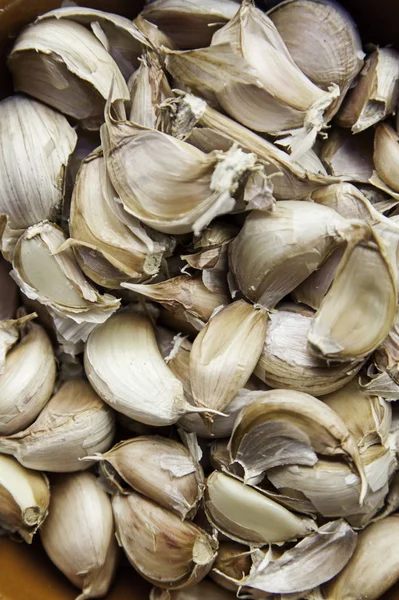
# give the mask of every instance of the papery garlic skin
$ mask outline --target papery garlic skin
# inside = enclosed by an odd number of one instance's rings
[[[394,129],[384,122],[376,128],[374,142],[374,161],[377,173],[395,192],[399,192],[399,177],[398,173],[399,167],[399,136]],[[398,79],[399,82],[399,74]]]
[[[214,600],[233,600],[236,596],[223,589],[217,585],[206,579],[192,587],[179,590],[175,590],[169,591],[154,587],[150,592],[150,600],[202,600],[206,598]]]
[[[85,472],[59,476],[52,480],[49,516],[40,532],[43,545],[50,559],[74,585],[83,590],[76,600],[105,597],[111,585],[117,565],[118,549],[114,533],[114,524],[110,497],[102,490],[93,473]]]

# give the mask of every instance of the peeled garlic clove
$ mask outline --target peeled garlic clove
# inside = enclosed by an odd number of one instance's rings
[[[14,457],[0,455],[0,527],[8,533],[18,533],[24,541],[30,544],[34,535],[47,516],[50,497],[49,484],[46,475],[24,468]]]
[[[268,544],[279,544],[305,536],[316,529],[314,522],[308,518],[296,516],[278,503],[268,498],[259,491],[246,485],[237,479],[215,470],[208,478],[205,500],[205,508],[208,518],[213,525],[226,536],[237,542],[254,546],[260,546]]]
[[[271,213],[252,211],[246,220],[242,230],[229,247],[229,264],[241,292],[248,298],[269,308],[273,308],[281,299],[294,289],[322,264],[335,247],[342,243],[350,229],[350,224],[333,210],[309,202],[281,201]]]
[[[244,581],[244,586],[265,592],[287,594],[309,590],[314,588],[329,580],[342,570],[348,562],[355,551],[357,536],[353,529],[341,518],[323,525],[319,530],[299,542],[293,547],[287,550],[278,558],[269,560],[267,555],[260,563],[254,565],[249,575]]]
[[[394,129],[384,122],[376,128],[374,142],[374,162],[378,174],[395,192],[399,192],[399,178],[398,174],[399,166],[399,136]]]
[[[305,393],[288,390],[272,390],[264,392],[246,392],[253,396],[254,402],[243,409],[237,419],[230,441],[230,450],[232,459],[242,465],[245,471],[246,478],[256,476],[275,466],[290,464],[314,465],[318,459],[315,453],[329,456],[342,457],[354,465],[362,480],[362,498],[367,490],[364,471],[355,441],[341,417],[321,401]]]
[[[212,292],[207,289],[201,279],[183,275],[154,284],[139,284],[123,283],[122,286],[161,304],[170,311],[189,320],[188,316],[190,315],[206,323],[209,319],[216,308],[229,304],[230,299],[227,295],[220,293]]]
[[[327,138],[322,143],[320,156],[322,161],[326,166],[329,173],[335,176],[348,178],[352,181],[358,182],[367,183],[373,174],[373,131],[369,129],[354,136],[349,130],[337,128],[332,128]]]
[[[124,312],[114,316],[93,331],[85,346],[85,370],[90,383],[105,402],[123,414],[140,422],[155,426],[173,425],[185,412],[199,412],[196,408],[190,406],[184,396],[183,386],[166,365],[158,348],[151,322],[144,315]]]
[[[353,362],[333,364],[328,364],[310,352],[308,346],[308,336],[313,320],[312,311],[295,312],[291,311],[289,305],[282,309],[270,313],[268,321],[264,346],[254,373],[258,377],[267,384],[274,388],[284,388],[309,393],[316,396],[327,394],[340,388],[353,378],[362,366],[361,362]]]
[[[29,323],[26,327],[20,340],[6,356],[4,372],[0,374],[0,436],[9,435],[22,430],[29,426],[38,416],[47,403],[53,392],[56,375],[56,364],[54,354],[50,340],[42,327],[34,323]]]
[[[0,135],[0,214],[8,215],[8,227],[14,230],[24,229],[47,218],[52,218],[56,213],[63,198],[64,177],[66,166],[76,144],[77,136],[74,130],[63,115],[40,103],[20,95],[14,95],[0,102],[0,117],[2,124]]]
[[[51,481],[51,497],[49,515],[40,532],[44,548],[50,559],[71,582],[83,591],[76,600],[84,600],[88,598],[101,598],[107,595],[116,570],[118,558],[118,549],[114,534],[114,526],[111,502],[109,496],[103,491],[92,473],[85,472],[58,476]]]
[[[348,598],[355,600],[366,598],[370,600],[376,600],[396,582],[399,577],[399,557],[396,551],[396,543],[399,532],[399,518],[396,514],[376,523],[369,525],[364,531],[359,533],[356,549],[350,561],[340,573],[323,587],[323,595],[326,600],[344,600]]]
[[[222,411],[233,400],[239,389],[243,387],[252,373],[259,359],[266,332],[266,323],[267,319],[265,311],[251,305],[244,301],[237,301],[224,308],[209,320],[207,324],[195,338],[190,355],[190,375],[192,394],[193,399],[196,406]],[[212,421],[212,414],[208,417]]]
[[[83,161],[76,180],[71,203],[70,231],[79,265],[87,276],[98,284],[112,289],[119,287],[120,283],[129,279],[137,281],[145,280],[158,273],[163,255],[166,250],[166,244],[147,233],[137,219],[127,213],[116,213],[111,203],[118,201],[107,196],[102,179],[102,172],[106,167],[101,151],[95,151]]]
[[[204,478],[202,469],[184,445],[178,442],[158,436],[142,436],[126,441],[120,442],[105,454],[97,458],[110,464],[128,485],[135,490],[160,505],[176,513],[183,518],[194,516],[204,488]]]
[[[332,286],[324,298],[311,326],[308,339],[313,349],[322,357],[339,360],[355,360],[364,358],[376,348],[388,334],[395,318],[397,291],[396,276],[380,239],[370,230],[369,239],[349,244],[335,276]],[[379,274],[376,279],[375,272]]]
[[[210,576],[214,581],[224,588],[233,592],[237,592],[238,587],[235,581],[239,582],[244,579],[248,575],[252,565],[251,556],[251,551],[245,546],[229,541],[224,541],[220,543],[216,559],[213,566]]]
[[[55,225],[48,222],[43,222],[31,227],[21,236],[15,249],[12,275],[26,296],[47,306],[53,318],[57,332],[67,340],[73,342],[87,339],[89,333],[96,325],[106,320],[119,306],[119,302],[115,297],[108,294],[101,295],[85,278],[76,261],[72,249],[68,248],[58,253],[60,246],[65,243],[66,239],[62,230]]]
[[[83,126],[89,129],[98,129],[103,121],[104,106],[113,83],[113,97],[129,100],[129,93],[125,81],[115,61],[96,37],[81,24],[67,19],[48,18],[35,23],[24,29],[17,39],[8,58],[8,65],[12,73],[15,90],[28,94],[39,100],[80,121]]]
[[[396,110],[399,97],[399,89],[398,85],[399,75],[399,53],[392,48],[376,48],[367,58],[359,77],[357,85],[348,93],[336,119],[337,124],[343,127],[350,127],[353,133],[358,133],[377,123]]]
[[[18,287],[9,275],[11,267],[3,257],[0,257],[0,285],[2,292],[0,299],[0,321],[13,319],[19,304],[19,300]]]
[[[86,7],[74,6],[64,6],[64,7],[50,11],[39,17],[35,23],[55,18],[61,20],[66,19],[84,25],[91,30],[94,35],[114,60],[118,66],[124,78],[127,79],[131,74],[139,65],[139,58],[144,48],[150,46],[149,42],[146,37],[135,24],[128,19],[120,15],[107,12]]]
[[[203,579],[209,571],[215,557],[217,546],[217,541],[199,527],[188,521],[183,521],[177,516],[171,512],[138,494],[131,492],[128,496],[117,495],[113,497],[112,502],[118,540],[132,565],[145,579],[162,588],[175,589],[193,585]]]
[[[92,463],[79,460],[89,455],[108,450],[112,442],[115,429],[113,412],[101,400],[85,380],[75,379],[63,383],[53,397],[44,408],[34,423],[24,430],[13,435],[0,437],[0,452],[15,456],[21,464],[29,468],[60,473],[80,470],[88,468]]]
[[[233,600],[236,596],[214,584],[214,583],[206,579],[188,589],[174,590],[169,591],[156,588],[152,588],[150,595],[150,600],[202,600],[206,598],[214,600]]]
[[[145,6],[141,14],[146,19],[155,24],[172,39],[176,46],[183,49],[204,47],[210,44],[214,31],[232,18],[240,7],[235,0],[205,0],[199,4],[182,0],[156,0]]]
[[[254,5],[253,1],[247,0],[241,4],[239,11],[225,26],[213,35],[211,46],[205,49],[180,52],[166,50],[166,67],[176,79],[190,86],[204,86],[216,93],[217,99],[225,111],[236,120],[253,130],[277,135],[284,133],[290,134],[282,143],[289,146],[298,156],[313,146],[318,132],[325,124],[324,113],[339,94],[339,88],[334,84],[324,91],[312,83],[296,65],[272,21]]]

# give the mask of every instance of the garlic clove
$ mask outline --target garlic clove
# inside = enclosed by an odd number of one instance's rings
[[[113,497],[112,503],[116,527],[117,538],[132,565],[145,579],[162,588],[171,589],[177,589],[193,585],[203,579],[209,571],[216,555],[217,541],[200,528],[189,521],[183,521],[176,515],[135,492],[131,492],[128,496],[117,495]]]
[[[352,181],[357,182],[367,183],[372,176],[374,167],[373,160],[373,131],[370,129],[354,135],[348,130],[339,128],[332,128],[328,136],[322,143],[320,156],[328,171],[333,176],[346,178]]]
[[[311,519],[295,515],[279,504],[264,495],[259,491],[246,485],[237,479],[215,470],[208,478],[205,500],[205,509],[209,520],[217,529],[229,538],[240,543],[256,546],[261,546],[267,544],[279,544],[305,536],[317,528]]]
[[[115,574],[118,560],[118,549],[114,534],[114,527],[111,503],[108,495],[102,490],[93,474],[86,472],[59,476],[51,481],[51,498],[49,515],[40,532],[43,545],[50,559],[76,587],[83,591],[76,600],[106,597]]]
[[[75,379],[63,383],[55,394],[44,408],[36,420],[28,428],[13,435],[0,437],[0,452],[15,456],[22,465],[34,469],[60,473],[80,470],[88,468],[92,463],[79,460],[89,455],[108,450],[112,443],[115,429],[113,412],[101,400],[85,380]]]
[[[150,592],[150,600],[203,600],[205,597],[213,600],[234,600],[235,596],[232,594],[216,585],[211,581],[206,579],[189,588],[184,588],[180,590],[173,590],[169,591],[154,587]]]
[[[249,573],[252,565],[251,552],[248,547],[231,541],[224,541],[219,544],[217,556],[210,574],[213,581],[222,587],[237,594],[238,588],[238,582],[241,582]]]
[[[0,455],[0,527],[8,533],[18,533],[24,541],[30,544],[34,535],[47,516],[50,498],[49,484],[47,478],[44,474],[30,470],[24,467],[13,457]]]
[[[399,163],[399,136],[394,129],[384,122],[375,129],[374,148],[374,161],[377,173],[395,192],[399,192],[399,179],[398,175]]]

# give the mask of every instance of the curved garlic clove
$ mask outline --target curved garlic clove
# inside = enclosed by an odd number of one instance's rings
[[[25,429],[36,419],[49,400],[53,392],[56,376],[56,361],[50,340],[42,327],[34,323],[29,323],[19,342],[6,355],[4,372],[0,374],[0,435],[10,435]]]
[[[347,221],[332,209],[309,202],[281,201],[270,214],[252,210],[238,236],[229,246],[229,264],[236,281],[242,293],[251,300],[272,309],[284,296],[294,289],[322,264],[335,247],[343,242],[351,227]]]
[[[63,199],[64,178],[66,166],[77,142],[77,135],[64,116],[44,105],[21,95],[14,95],[0,102],[0,117],[2,124],[0,135],[1,148],[0,157],[0,214],[8,215],[8,227],[14,230],[22,230],[43,220],[54,217]]]
[[[373,142],[374,132],[370,129],[355,135],[346,129],[332,128],[327,139],[323,140],[320,155],[322,161],[326,166],[329,173],[334,176],[348,178],[352,181],[358,182],[367,183],[372,176],[374,167],[373,160]]]
[[[399,576],[399,557],[396,551],[396,542],[399,531],[399,515],[392,515],[381,521],[372,524],[359,534],[356,549],[350,561],[340,573],[323,587],[323,597],[327,600],[343,600],[349,597],[358,600],[364,596],[369,600],[376,600],[395,583]]]
[[[166,239],[162,240],[159,234],[154,237],[147,233],[137,219],[125,212],[116,214],[113,204],[117,201],[107,196],[101,174],[105,168],[105,162],[100,150],[89,155],[82,163],[75,184],[72,198],[70,220],[70,232],[76,257],[81,268],[86,275],[98,284],[113,289],[119,287],[120,283],[129,279],[141,281],[156,275],[159,271],[163,255],[167,247]]]
[[[311,519],[295,515],[285,508],[253,488],[244,484],[239,480],[223,473],[215,471],[208,478],[205,499],[205,508],[208,519],[218,530],[231,539],[240,543],[255,546],[262,546],[268,544],[281,544],[307,535],[312,531],[316,530],[316,526]]]
[[[11,267],[7,261],[1,256],[0,259],[0,288],[2,292],[0,299],[0,321],[14,319],[19,303],[18,287],[9,275]]]
[[[252,565],[251,554],[251,550],[246,546],[230,541],[222,541],[219,545],[218,552],[210,574],[211,579],[220,586],[236,594],[240,583],[248,576]]]
[[[0,455],[0,527],[8,533],[18,533],[24,541],[30,544],[34,535],[47,516],[50,497],[49,482],[44,474],[30,470],[24,467],[13,457]]]
[[[130,487],[167,509],[178,514],[182,518],[192,518],[195,514],[204,489],[204,475],[201,467],[183,444],[169,439],[154,435],[137,437],[131,440],[121,442],[102,455],[93,457],[112,466],[118,474]]]
[[[396,275],[380,238],[370,230],[368,239],[349,244],[335,276],[332,286],[324,298],[311,326],[308,339],[317,354],[326,358],[341,360],[357,360],[365,357],[380,345],[389,332],[395,317],[397,292]],[[377,271],[379,276],[375,277]]]
[[[291,311],[289,306],[285,306],[284,309],[274,311],[269,316],[264,346],[254,374],[267,384],[274,388],[284,388],[309,393],[316,396],[328,394],[342,387],[355,376],[362,366],[362,362],[353,362],[329,364],[311,353],[308,347],[308,337],[313,318],[311,311],[295,312]]]
[[[166,50],[166,67],[176,79],[190,86],[204,86],[216,93],[217,99],[225,111],[235,119],[251,129],[276,135],[288,133],[288,138],[279,142],[289,146],[298,156],[313,146],[318,132],[325,125],[324,114],[339,94],[339,88],[333,83],[326,92],[313,84],[296,65],[272,21],[254,5],[251,0],[242,3],[238,12],[225,26],[214,34],[209,48],[182,52]]]
[[[141,14],[146,19],[155,24],[172,39],[176,46],[183,49],[204,47],[210,44],[214,31],[232,18],[238,10],[239,6],[237,0],[203,0],[201,4],[179,0],[156,0],[145,6]]]
[[[101,400],[85,380],[75,379],[63,383],[53,397],[44,408],[34,423],[24,430],[13,435],[0,437],[0,452],[15,456],[21,464],[29,468],[60,473],[80,470],[88,468],[92,463],[79,460],[95,453],[108,450],[112,443],[115,429],[113,412]]]
[[[399,136],[395,130],[386,123],[382,123],[375,129],[374,148],[374,161],[377,173],[395,192],[399,192],[399,178],[398,174],[399,166]],[[399,87],[399,75],[398,77],[398,89]]]
[[[267,317],[265,311],[251,305],[240,299],[221,310],[211,318],[195,339],[190,354],[190,379],[193,400],[196,406],[221,411],[233,400],[240,388],[245,385],[257,364],[265,338]],[[212,420],[214,415],[207,415],[207,419]]]
[[[377,123],[396,110],[399,97],[398,85],[399,75],[399,53],[392,48],[377,48],[367,57],[356,86],[349,91],[341,108],[336,118],[337,124],[343,127],[350,127],[353,133],[358,133]]]
[[[116,527],[117,538],[132,565],[145,579],[162,588],[175,589],[193,585],[203,579],[209,571],[215,558],[217,546],[217,541],[199,527],[188,521],[183,521],[176,515],[138,494],[131,492],[128,496],[117,495],[113,497],[112,503]]]
[[[12,73],[15,90],[26,93],[76,119],[87,129],[98,129],[104,119],[104,107],[112,86],[113,98],[129,99],[128,88],[116,63],[98,39],[81,24],[67,19],[48,18],[35,23],[24,29],[17,39],[8,58],[8,65]]]
[[[40,531],[41,540],[45,550],[51,560],[64,575],[77,587],[83,591],[76,600],[84,600],[88,598],[99,598],[107,595],[114,576],[118,560],[118,549],[114,534],[114,526],[111,502],[109,496],[103,491],[92,473],[85,472],[58,476],[51,481],[51,496],[49,516]]]
[[[343,458],[354,465],[362,480],[361,501],[367,490],[364,469],[355,440],[339,415],[321,401],[305,393],[288,390],[272,390],[264,392],[247,392],[253,396],[254,402],[242,410],[236,421],[230,441],[230,449],[232,460],[237,462],[244,468],[246,478],[253,477],[275,466],[290,464],[314,465],[318,459],[316,454]]]

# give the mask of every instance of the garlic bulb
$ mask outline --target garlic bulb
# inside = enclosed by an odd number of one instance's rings
[[[351,228],[350,224],[334,211],[309,202],[280,201],[271,214],[253,210],[246,220],[244,226],[229,248],[229,264],[239,288],[244,295],[251,300],[272,309],[279,301],[303,281],[322,264],[335,247],[339,245],[349,233]]]
[[[150,595],[150,600],[202,600],[205,598],[215,600],[233,600],[236,596],[221,588],[210,581],[206,579],[189,588],[184,588],[180,590],[174,590],[170,591],[157,588],[152,588]]]
[[[314,465],[318,460],[316,453],[327,456],[341,457],[354,465],[362,480],[362,488],[361,501],[367,489],[364,469],[355,440],[344,422],[338,414],[321,401],[305,393],[288,390],[271,390],[264,392],[245,392],[254,398],[254,402],[243,409],[237,418],[230,442],[230,449],[232,460],[239,463],[244,469],[246,478],[253,477],[275,466],[290,464]]]
[[[129,99],[128,88],[116,63],[98,39],[81,24],[67,19],[48,18],[37,22],[23,30],[18,37],[8,58],[8,66],[12,73],[15,90],[26,93],[76,119],[87,129],[98,129],[103,121],[104,106],[113,83],[113,98]]]
[[[63,199],[64,176],[67,163],[76,145],[77,135],[64,116],[44,105],[21,95],[15,95],[0,101],[0,117],[2,124],[0,135],[0,214],[8,216],[8,226],[14,230],[22,230],[43,220],[55,215]]]
[[[260,546],[268,544],[279,544],[305,536],[316,529],[314,522],[310,519],[298,516],[253,488],[245,485],[239,480],[223,473],[215,471],[208,477],[205,501],[205,509],[209,520],[216,528],[229,538],[235,541],[253,546]]]
[[[396,514],[381,521],[372,524],[359,534],[356,549],[350,561],[340,573],[323,587],[323,597],[327,600],[344,600],[349,597],[358,600],[365,597],[369,600],[376,600],[396,582],[399,577],[399,564],[398,555],[395,550],[397,537],[399,530],[399,518]]]
[[[264,346],[254,373],[258,377],[267,384],[275,388],[286,388],[309,393],[316,396],[320,396],[339,389],[355,376],[362,366],[362,362],[353,362],[329,364],[311,353],[308,346],[308,336],[313,320],[313,312],[304,310],[300,312],[290,310],[290,306],[285,305],[283,309],[272,312],[269,316]]]
[[[97,150],[88,156],[82,163],[76,180],[71,203],[70,230],[76,257],[81,268],[86,275],[98,284],[112,289],[119,287],[120,283],[129,279],[140,281],[150,278],[158,273],[163,256],[168,247],[168,239],[158,234],[152,235],[144,229],[138,220],[117,205],[117,199],[108,196],[105,186],[110,183],[102,181],[105,162],[101,151]],[[111,195],[113,190],[109,189]]]
[[[140,436],[133,439],[121,442],[102,455],[92,457],[112,466],[118,474],[131,488],[164,507],[184,518],[194,516],[204,488],[204,478],[202,468],[182,443],[162,437],[153,435],[154,436]]]
[[[43,545],[50,559],[74,585],[83,591],[75,600],[84,600],[88,598],[101,598],[107,595],[117,567],[118,549],[114,534],[113,514],[109,496],[101,489],[92,473],[85,472],[65,475],[52,479],[50,508],[48,517],[40,532]]]
[[[87,280],[82,273],[76,261],[72,250],[68,248],[59,253],[59,249],[65,241],[65,236],[61,229],[48,222],[43,222],[26,230],[19,240],[15,249],[12,276],[20,287],[22,292],[31,299],[36,300],[48,307],[58,334],[67,341],[74,342],[87,339],[88,335],[96,325],[106,320],[119,306],[119,301],[113,296],[107,294],[101,295]]]
[[[193,585],[203,579],[209,571],[216,555],[217,541],[199,527],[188,521],[183,521],[176,515],[138,494],[131,492],[128,496],[117,495],[113,497],[112,503],[116,527],[117,538],[132,565],[145,579],[162,588],[175,589]]]
[[[44,474],[30,470],[24,467],[13,457],[0,455],[0,528],[9,533],[18,533],[24,541],[30,544],[34,535],[47,516],[50,497],[49,484],[47,478]]]
[[[49,400],[54,388],[56,375],[56,365],[54,353],[49,338],[42,327],[34,323],[29,323],[21,326],[22,334],[19,343],[17,336],[16,343],[7,354],[5,360],[4,370],[0,375],[0,436],[9,435],[21,431],[30,425],[38,416]]]
[[[239,122],[253,130],[278,135],[284,133],[290,134],[282,143],[289,146],[298,156],[313,146],[317,133],[325,126],[324,113],[339,94],[339,88],[333,83],[326,92],[313,84],[296,65],[272,21],[257,8],[251,0],[245,0],[236,15],[221,29],[213,35],[211,45],[207,48],[182,52],[166,50],[166,67],[176,79],[190,86],[204,86],[216,93],[217,99],[225,111]]]
[[[376,128],[374,142],[374,160],[376,171],[386,184],[396,192],[399,192],[399,178],[398,174],[399,164],[399,136],[394,129],[384,122]],[[399,75],[398,77],[398,89],[399,87]]]
[[[86,381],[79,379],[64,382],[53,397],[44,408],[35,422],[25,430],[10,436],[0,437],[0,452],[15,456],[21,464],[29,468],[60,473],[80,470],[88,468],[92,463],[79,460],[91,454],[108,450],[112,443],[115,428],[113,412],[98,397]]]
[[[156,0],[145,5],[141,14],[149,21],[154,23],[171,38],[177,47],[184,49],[208,46],[211,41],[214,31],[234,16],[239,7],[237,0],[204,0],[199,4],[192,0]]]
[[[396,110],[399,99],[399,53],[392,48],[377,48],[367,57],[356,86],[349,91],[337,116],[337,124],[343,127],[350,127],[353,133],[358,133],[377,123]]]
[[[111,108],[115,112],[118,106],[109,106],[105,114],[106,122],[100,131],[110,179],[125,209],[153,229],[166,233],[180,234],[192,231],[198,233],[218,215],[229,213],[241,206],[234,197],[241,182],[248,185],[250,190],[253,183],[249,177],[252,172],[263,173],[264,169],[254,154],[246,152],[235,146],[225,153],[217,151],[207,154],[186,143],[160,131],[147,128],[123,119],[120,113],[116,119],[111,114]],[[265,176],[261,194],[260,208],[267,210],[272,207],[273,199]],[[252,208],[250,197],[243,208]],[[135,164],[135,169],[126,169],[125,164]]]
[[[18,288],[15,283],[9,275],[10,269],[9,263],[1,256],[0,259],[0,285],[2,292],[0,299],[0,321],[13,319],[19,304],[19,299]]]
[[[112,317],[105,323],[97,327],[90,336],[85,347],[85,370],[91,384],[104,401],[123,414],[140,422],[155,426],[173,425],[185,412],[204,412],[199,409],[189,405],[184,396],[183,387],[164,362],[157,345],[152,325],[149,319],[143,315],[127,312],[122,312]]]
[[[192,397],[196,406],[222,411],[233,400],[239,389],[243,387],[252,373],[258,361],[265,338],[267,317],[264,311],[240,299],[221,310],[211,318],[195,339],[191,350],[189,365]],[[214,419],[212,414],[205,417],[211,421]]]

